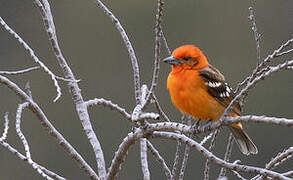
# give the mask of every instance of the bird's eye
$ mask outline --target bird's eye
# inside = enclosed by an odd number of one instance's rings
[[[186,61],[190,60],[190,57],[184,57],[183,60]]]

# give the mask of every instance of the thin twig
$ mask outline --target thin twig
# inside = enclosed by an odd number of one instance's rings
[[[169,118],[165,113],[161,107],[157,98],[155,94],[152,93],[152,95],[151,93],[152,97],[154,100],[155,105],[158,111],[158,112],[161,116],[162,117],[167,121],[170,122],[170,119]]]
[[[136,57],[135,52],[129,39],[124,29],[120,23],[120,22],[114,15],[100,0],[96,0],[96,3],[98,7],[100,7],[111,20],[115,25],[115,26],[119,32],[128,51],[132,64],[134,79],[134,84],[135,94],[136,104],[138,104],[140,99],[140,79],[138,62]]]
[[[40,68],[39,66],[36,66],[28,68],[22,70],[14,71],[0,71],[0,74],[5,75],[17,75],[22,74],[33,71],[34,70],[36,70]]]
[[[179,177],[179,164],[180,166],[179,162],[181,158],[182,155],[181,150],[183,146],[181,142],[182,141],[177,141],[175,156],[174,158],[172,170],[172,174],[175,180],[177,177],[178,175]],[[181,121],[184,122],[186,117],[183,115],[182,114]],[[182,125],[189,127],[187,125],[183,124]]]
[[[23,144],[25,151],[26,157],[28,162],[32,167],[34,169],[44,178],[50,180],[54,180],[49,176],[41,169],[39,167],[37,164],[35,164],[31,157],[30,148],[27,140],[23,133],[22,133],[20,125],[21,125],[21,118],[23,109],[28,107],[30,103],[26,102],[19,105],[17,109],[16,116],[16,121],[15,126],[16,124],[16,129],[17,135],[18,135],[20,139]]]
[[[15,155],[21,160],[22,160],[27,163],[28,163],[27,158],[27,157],[22,154],[10,145],[7,143],[3,141],[0,141],[0,145],[1,145],[5,148],[10,152]],[[59,180],[65,180],[65,178],[60,176],[57,174],[36,163],[37,162],[34,162],[39,168],[47,174],[54,179]]]
[[[131,119],[131,115],[123,108],[109,100],[105,100],[104,98],[94,98],[94,99],[86,101],[85,102],[86,106],[90,107],[100,105],[110,108],[111,110],[115,110],[124,116],[125,118],[130,119]]]
[[[228,141],[225,154],[224,159],[224,161],[229,162],[232,152],[233,144],[233,139],[234,141],[233,135],[231,132],[228,139]],[[222,167],[219,174],[218,178],[220,178],[226,176],[226,168]]]
[[[249,9],[249,20],[250,20],[252,25],[251,26],[252,32],[253,30],[254,38],[256,43],[256,47],[257,63],[257,67],[261,62],[260,46],[260,39],[261,35],[258,32],[257,26],[256,23],[256,19],[254,13],[254,11],[252,7],[247,8]]]
[[[164,172],[166,176],[167,180],[174,180],[173,177],[173,176],[165,161],[161,155],[160,154],[158,150],[156,150],[156,149],[148,140],[147,142],[147,146],[148,148],[151,152],[155,158],[160,164],[161,165]]]
[[[151,85],[150,92],[148,93],[154,93],[154,91],[157,85],[159,72],[160,66],[160,52],[161,40],[160,42],[161,36],[161,27],[163,12],[163,6],[164,4],[162,0],[158,0],[157,3],[157,11],[156,18],[155,35],[155,59],[153,69],[153,73]],[[148,101],[150,97],[150,95],[147,100]]]
[[[14,36],[17,41],[28,51],[30,55],[37,64],[39,64],[42,69],[44,69],[45,72],[51,76],[51,78],[53,81],[57,91],[57,95],[55,99],[53,101],[55,102],[61,97],[62,93],[61,94],[61,89],[56,78],[56,77],[50,69],[41,61],[39,59],[35,54],[31,47],[11,28],[7,25],[5,21],[0,17],[0,23],[10,34]]]
[[[209,178],[209,174],[211,163],[210,159],[207,159],[205,163],[204,176],[204,180],[208,180]],[[212,153],[215,147],[216,140],[219,130],[220,129],[216,129],[213,134],[213,139],[212,137],[211,143],[209,147],[209,151]]]
[[[182,162],[181,167],[178,178],[178,180],[183,180],[185,172],[185,171],[187,164],[189,156],[190,148],[191,147],[186,144],[185,147],[185,149]],[[186,124],[190,126],[192,125],[191,121],[191,117],[188,117],[187,120]],[[192,136],[191,132],[189,135],[188,133],[188,137],[192,137]]]

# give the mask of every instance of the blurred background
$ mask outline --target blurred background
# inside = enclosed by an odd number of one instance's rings
[[[86,100],[96,97],[109,99],[123,107],[130,113],[134,107],[134,99],[132,67],[128,53],[116,28],[100,8],[96,7],[94,0],[83,1],[73,0],[50,1],[60,45],[64,55],[77,78],[82,80],[79,84],[83,95]],[[176,0],[169,0],[165,2],[163,21],[163,28],[170,48],[173,49],[183,44],[195,44],[203,50],[212,64],[224,73],[228,82],[234,87],[251,73],[256,64],[256,53],[255,42],[248,18],[248,7],[252,5],[250,1]],[[69,92],[65,82],[61,82],[63,96],[55,103],[56,91],[49,76],[40,69],[26,74],[8,77],[23,88],[29,80],[34,100],[38,103],[51,122],[88,162],[96,169],[94,154],[79,121]],[[154,29],[155,25],[156,1],[137,0],[112,1],[108,0],[106,4],[119,19],[124,27],[133,45],[140,67],[141,82],[150,85],[154,58]],[[34,6],[33,1],[5,0],[0,0],[0,15],[34,50],[36,55],[56,74],[62,76],[61,71],[51,49],[38,9]],[[77,166],[56,142],[41,126],[39,121],[29,110],[25,110],[22,117],[22,129],[29,142],[33,160],[67,178],[75,180],[89,179]],[[262,115],[293,118],[293,84],[292,71],[282,71],[261,82],[250,92],[245,105],[244,114]],[[261,55],[263,59],[281,44],[291,38],[293,33],[293,0],[258,0],[256,6],[256,16],[258,29],[261,34]],[[232,160],[240,159],[242,163],[263,167],[273,157],[282,150],[292,146],[293,129],[285,127],[263,124],[245,124],[246,129],[257,145],[259,150],[258,155],[247,157],[239,153],[236,145],[233,151]],[[103,148],[107,167],[109,167],[114,154],[122,140],[131,130],[131,125],[119,114],[104,107],[95,107],[89,110],[93,126]],[[32,59],[20,44],[1,26],[0,31],[0,70],[18,70],[36,65]],[[4,148],[0,146],[0,179],[12,180],[25,179],[43,179],[32,168]],[[23,146],[15,133],[15,114],[17,106],[21,102],[5,85],[0,85],[0,132],[2,133],[5,112],[9,112],[10,126],[8,137],[8,142],[24,154]],[[161,63],[159,82],[156,93],[164,110],[173,121],[180,121],[181,114],[172,106],[166,88],[166,80],[170,67]],[[142,179],[140,164],[138,143],[130,149],[119,175],[119,179]],[[205,159],[197,152],[192,150],[184,179],[202,179]],[[177,142],[155,139],[151,140],[171,167]],[[151,172],[151,179],[165,179],[164,173],[153,157],[149,154],[149,164]],[[216,155],[223,157],[228,136],[227,128],[223,128],[216,145]],[[292,159],[277,169],[281,172],[285,172],[293,167]],[[212,164],[211,179],[216,179],[220,168]],[[275,60],[279,62],[293,58],[292,54]],[[166,48],[162,47],[161,59],[168,56]],[[231,179],[237,179],[232,174]]]

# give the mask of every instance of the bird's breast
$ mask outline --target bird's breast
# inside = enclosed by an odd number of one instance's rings
[[[172,103],[183,113],[190,115],[196,118],[207,120],[215,120],[219,119],[224,109],[207,91],[203,80],[199,76],[197,71],[188,70],[175,73],[170,73],[167,80],[167,88],[169,92],[171,99]]]

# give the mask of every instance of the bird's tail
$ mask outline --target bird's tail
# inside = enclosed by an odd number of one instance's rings
[[[253,154],[257,154],[258,152],[257,148],[248,135],[243,129],[230,126],[229,128],[233,135],[241,152],[246,155]]]

